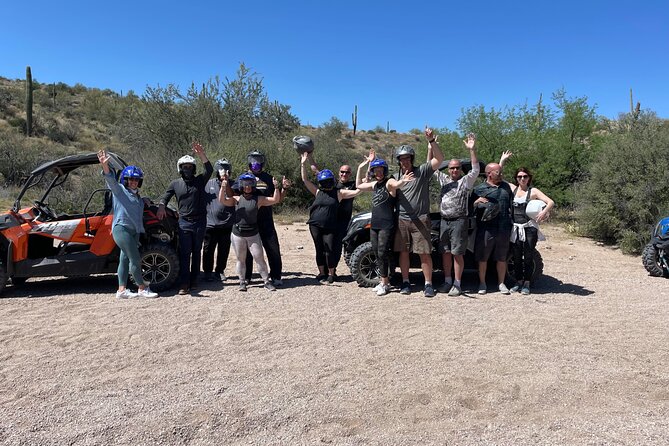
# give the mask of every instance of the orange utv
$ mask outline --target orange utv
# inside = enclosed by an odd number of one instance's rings
[[[28,278],[62,276],[77,277],[98,274],[116,273],[120,252],[111,235],[112,213],[112,194],[105,184],[96,153],[69,156],[43,164],[30,173],[12,208],[0,215],[0,296],[9,281],[15,286],[24,283]],[[157,219],[157,206],[153,204],[144,208],[144,224],[146,233],[141,237],[142,269],[145,281],[149,282],[152,290],[161,291],[171,287],[177,279],[179,266],[177,251],[177,213],[170,208],[164,220]],[[109,165],[117,177],[127,164],[117,154],[111,153]]]

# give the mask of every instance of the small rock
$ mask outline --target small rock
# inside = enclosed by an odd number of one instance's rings
[[[568,259],[570,260],[574,260],[575,256],[569,256]]]
[[[301,250],[304,248],[302,245],[300,245],[296,247],[296,249]]]
[[[545,246],[544,249],[546,250],[550,250],[553,248],[549,245],[547,246]]]
[[[568,245],[573,245],[573,242],[569,241],[571,242],[568,242]]]

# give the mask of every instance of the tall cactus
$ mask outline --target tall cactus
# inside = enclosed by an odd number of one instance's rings
[[[33,107],[33,90],[31,70],[30,66],[27,66],[26,69],[26,134],[29,138],[32,134],[32,129]]]
[[[352,113],[352,117],[353,135],[357,134],[356,133],[357,125],[357,105],[355,105],[354,110],[354,112]]]

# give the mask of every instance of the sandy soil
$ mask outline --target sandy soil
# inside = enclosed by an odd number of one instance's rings
[[[348,281],[328,286],[315,284],[313,249],[304,225],[279,226],[286,276],[285,286],[273,294],[255,285],[245,295],[236,291],[234,276],[225,285],[211,286],[194,296],[165,295],[157,300],[115,300],[115,277],[29,281],[24,286],[9,286],[0,302],[0,443],[9,444],[475,444],[669,444],[669,280],[647,276],[639,260],[588,240],[572,238],[557,227],[547,227],[548,240],[538,246],[545,260],[545,274],[531,296],[490,294],[484,296],[424,298],[419,291],[407,297],[394,293],[382,299]],[[470,276],[464,287],[473,291],[477,285]]]

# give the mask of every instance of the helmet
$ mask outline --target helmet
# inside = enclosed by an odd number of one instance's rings
[[[497,217],[500,211],[499,203],[489,201],[489,202],[482,203],[478,204],[478,208],[483,210],[481,217],[481,221],[484,222],[490,221]]]
[[[541,200],[532,200],[527,203],[525,212],[527,217],[531,219],[535,220],[539,213],[546,207],[546,203]]]
[[[411,157],[412,165],[415,157],[415,151],[413,147],[409,145],[401,145],[397,150],[395,155],[398,162],[400,157],[406,155],[410,155]]]
[[[225,158],[224,158],[217,160],[214,165],[214,170],[217,172],[221,170],[226,170],[229,172],[233,171],[232,170],[232,166],[230,162]]]
[[[330,190],[334,187],[335,183],[335,179],[334,175],[332,171],[328,169],[324,169],[317,173],[317,179],[319,186],[323,190]]]
[[[388,166],[385,160],[377,158],[370,163],[370,171],[372,171],[377,167],[383,167],[384,171],[384,176],[385,178],[388,174]]]
[[[310,153],[314,151],[314,144],[312,139],[308,136],[295,136],[292,141],[293,141],[293,146],[296,151],[301,154],[307,152],[305,153]]]
[[[247,155],[247,159],[249,167],[253,170],[261,170],[264,165],[266,161],[263,153],[258,150],[253,150]],[[254,169],[254,167],[259,167],[258,169]]]
[[[177,170],[180,175],[182,173],[181,166],[184,164],[192,164],[195,168],[196,164],[196,159],[189,155],[183,155],[177,162]],[[194,171],[193,174],[195,173]]]
[[[241,191],[243,192],[244,187],[246,186],[250,186],[254,189],[256,188],[257,182],[255,175],[249,173],[245,173],[241,175],[240,175],[237,180]]]
[[[141,187],[143,182],[143,171],[138,167],[133,165],[129,165],[123,169],[119,178],[119,182],[125,186],[127,186],[127,179],[130,178],[139,179],[138,187]]]

